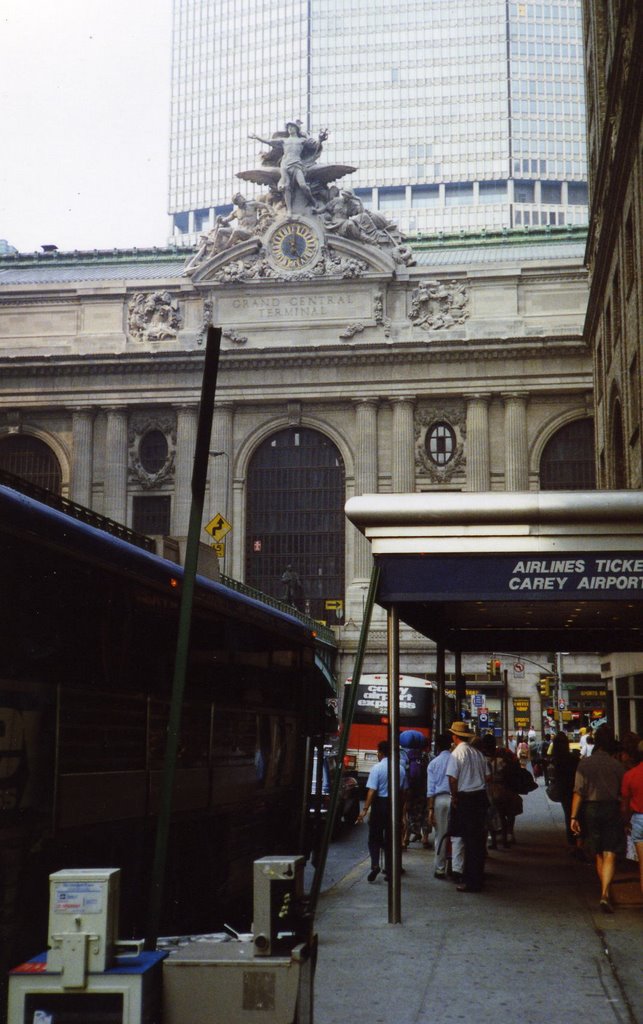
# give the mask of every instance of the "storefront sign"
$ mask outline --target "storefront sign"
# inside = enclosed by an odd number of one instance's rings
[[[528,729],[531,719],[530,705],[531,703],[530,698],[513,698],[514,726],[515,729]]]

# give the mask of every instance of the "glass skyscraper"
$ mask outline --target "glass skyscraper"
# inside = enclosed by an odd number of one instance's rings
[[[581,9],[581,0],[400,0],[200,0],[174,0],[169,206],[174,241],[191,243],[214,223],[215,213],[230,209],[232,196],[241,186],[235,172],[259,167],[260,144],[248,138],[249,132],[268,137],[289,119],[299,119],[310,133],[329,128],[321,162],[350,164],[359,170],[343,180],[370,206],[387,211],[405,233],[474,231],[587,223],[587,186]],[[240,190],[247,195],[260,190],[244,183]]]

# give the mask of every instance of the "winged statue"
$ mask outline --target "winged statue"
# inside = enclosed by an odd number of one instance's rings
[[[318,212],[328,198],[326,185],[357,169],[347,165],[316,165],[328,134],[327,130],[320,131],[317,139],[309,137],[298,121],[286,122],[285,131],[275,132],[270,140],[253,134],[248,136],[268,146],[269,150],[259,155],[264,168],[237,173],[237,177],[269,188],[273,200],[282,197],[288,213]]]

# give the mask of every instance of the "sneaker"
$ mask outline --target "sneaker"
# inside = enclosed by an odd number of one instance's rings
[[[452,881],[456,883],[460,883],[462,880],[463,875],[459,872],[452,872],[451,877]]]
[[[372,868],[367,877],[367,881],[370,883],[374,882],[380,872],[379,866],[377,866]]]
[[[434,873],[434,877],[438,879],[446,879],[447,875],[446,876],[446,871],[435,871]]]

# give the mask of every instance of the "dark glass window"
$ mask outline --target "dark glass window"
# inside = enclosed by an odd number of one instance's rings
[[[515,181],[514,188],[514,196],[515,202],[522,203],[533,203],[535,194],[534,189],[534,182],[521,180],[522,181]]]
[[[456,444],[454,432],[450,426],[446,423],[439,423],[433,425],[428,431],[426,437],[426,448],[428,456],[434,464],[441,467],[447,465],[451,460],[455,452]]]
[[[292,604],[316,618],[337,622],[335,611],[326,609],[326,601],[344,601],[344,513],[345,491],[343,462],[336,446],[319,432],[295,426],[275,434],[258,448],[249,466],[247,491],[246,582],[266,593]]]
[[[143,437],[140,442],[139,449],[139,456],[140,462],[144,470],[151,474],[159,472],[165,464],[168,454],[168,446],[167,439],[161,430],[150,430]]]
[[[26,480],[31,483],[51,491],[57,494],[61,493],[62,474],[60,465],[56,457],[47,444],[37,438],[21,434],[12,434],[0,440],[0,468]]]
[[[543,204],[560,204],[561,200],[561,183],[556,181],[543,181],[541,184],[541,200]]]
[[[593,420],[589,418],[575,421],[561,428],[547,444],[543,452],[540,465],[540,487],[544,490],[566,490],[595,489],[596,485],[593,425]]]
[[[588,205],[588,187],[586,182],[568,182],[568,201],[570,205]]]
[[[133,520],[132,527],[134,531],[146,535],[159,535],[166,536],[170,534],[170,521],[171,501],[170,496],[157,495],[151,496],[134,496],[133,501]]]
[[[189,212],[181,212],[173,214],[173,222],[176,230],[182,233],[187,233],[189,229]]]

